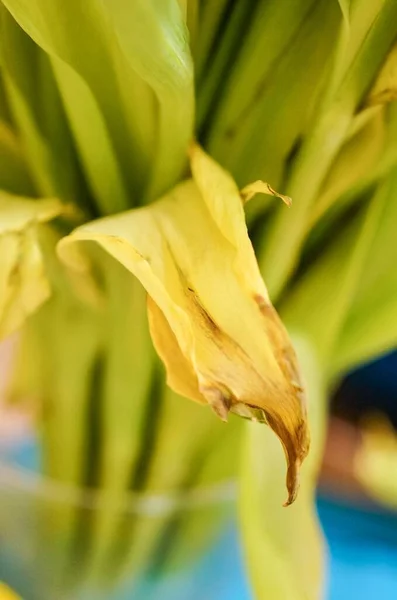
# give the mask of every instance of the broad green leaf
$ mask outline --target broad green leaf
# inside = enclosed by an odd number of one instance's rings
[[[397,103],[392,102],[385,106],[377,105],[363,110],[354,118],[350,132],[355,133],[342,148],[327,178],[320,196],[313,207],[307,227],[312,227],[325,211],[325,219],[321,222],[330,230],[338,217],[351,206],[361,200],[371,189],[394,169],[397,163]],[[358,159],[359,155],[362,159],[363,164],[368,166],[364,174],[362,164]],[[335,166],[341,174],[341,181],[336,177]],[[383,124],[379,127],[379,116],[383,112]],[[343,161],[343,156],[350,157],[350,160]],[[370,166],[371,159],[375,159],[372,165]],[[351,184],[352,177],[356,182]],[[373,141],[371,137],[371,130],[373,134]],[[344,188],[340,194],[337,192]],[[357,178],[358,173],[362,174]],[[332,183],[331,188],[328,183]]]
[[[31,200],[2,193],[0,199],[0,337],[4,338],[20,327],[27,316],[33,312],[48,298],[50,291],[46,276],[42,254],[37,234],[38,225],[54,218],[63,212],[63,208],[59,200]]]
[[[386,15],[388,10],[393,8],[393,2],[385,0],[373,0],[369,3],[365,0],[342,0],[346,6],[349,1],[349,24],[344,17],[344,24],[341,28],[339,37],[335,45],[335,54],[326,100],[332,102],[334,95],[345,79],[351,79],[352,73],[362,93],[367,91],[373,80],[378,74],[378,70],[372,73],[369,80],[367,78],[370,74],[370,66],[372,61],[377,59],[377,52],[372,52],[373,56],[369,58],[366,65],[357,60],[380,23]],[[378,49],[376,44],[372,50]],[[386,51],[384,58],[388,55]]]
[[[186,29],[177,0],[169,0],[165,3],[119,0],[102,2],[89,0],[82,5],[78,0],[68,2],[67,10],[61,0],[6,0],[5,4],[18,22],[45,51],[66,63],[79,74],[89,87],[102,113],[125,181],[131,189],[135,189],[142,195],[154,195],[165,190],[179,178],[185,165],[186,146],[192,135],[193,103],[193,77]],[[149,131],[141,129],[151,105],[144,81],[157,97],[159,117],[155,141],[153,145],[153,124],[149,123]],[[151,188],[145,192],[141,186],[150,182]],[[148,172],[153,159],[155,163],[154,171]],[[126,81],[128,86],[128,95],[124,87]],[[157,118],[153,110],[151,120]]]
[[[92,222],[77,229],[60,243],[59,250],[61,257],[77,269],[86,269],[81,247],[75,242],[95,241],[119,261],[141,281],[149,295],[149,320],[155,347],[166,365],[169,385],[177,392],[203,403],[208,403],[221,418],[226,420],[229,410],[269,423],[283,443],[289,465],[287,481],[290,502],[295,498],[297,470],[308,449],[308,437],[305,421],[305,409],[299,381],[299,371],[289,339],[268,298],[265,285],[260,276],[254,253],[247,233],[241,196],[233,179],[196,145],[191,152],[192,180],[185,181],[152,206]]]
[[[117,159],[121,166],[124,178],[131,177],[135,171],[131,167],[132,159],[138,154],[134,153],[132,144],[125,121],[124,107],[120,99],[120,91],[113,62],[112,52],[114,44],[114,40],[102,10],[100,3],[95,0],[89,0],[83,5],[76,0],[68,2],[67,10],[61,1],[39,0],[28,1],[22,0],[6,0],[5,4],[15,19],[34,41],[49,54],[65,62],[83,78],[90,88],[103,113]],[[114,203],[121,202],[122,198],[115,198]],[[96,68],[99,63],[101,68]]]
[[[315,203],[307,226],[308,230],[337,202],[339,211],[345,207],[350,198],[346,193],[357,185],[361,187],[363,180],[374,172],[383,156],[387,132],[385,115],[381,107],[375,107],[358,114],[352,121],[352,135],[348,137],[334,161],[324,182],[318,198]]]
[[[273,298],[280,294],[295,267],[306,236],[308,220],[325,178],[347,135],[355,112],[385,59],[396,36],[397,4],[392,0],[384,0],[381,4],[371,3],[369,11],[364,12],[369,2],[359,3],[356,34],[348,38],[342,52],[338,54],[322,102],[318,107],[318,116],[307,136],[293,164],[284,192],[293,199],[295,209],[287,214],[278,213],[260,252],[259,261],[269,286]]]
[[[1,48],[4,80],[13,115],[16,122],[26,150],[26,156],[34,182],[40,194],[44,196],[56,195],[56,189],[57,183],[51,175],[50,160],[50,152],[39,123],[35,111],[38,102],[34,100],[37,83],[34,79],[37,68],[37,50],[32,42],[17,25],[4,7],[0,4],[1,26]]]
[[[141,78],[154,90],[159,104],[159,119],[154,160],[154,167],[148,192],[151,199],[163,193],[179,180],[186,166],[186,151],[193,134],[194,105],[193,68],[190,52],[188,32],[178,1],[174,0],[158,1],[159,0],[129,2],[128,0],[104,0],[104,9],[113,25],[116,37],[128,61]],[[134,23],[134,35],[130,34]]]
[[[94,198],[101,213],[108,214],[115,212],[120,208],[129,204],[127,193],[120,170],[102,114],[94,97],[82,78],[65,63],[53,57],[52,62],[56,79],[75,140],[85,170],[86,176]]]
[[[395,226],[397,214],[397,205],[395,201],[397,190],[397,173],[395,169],[381,185],[377,196],[383,199],[383,207],[377,224],[374,238],[367,257],[364,271],[356,291],[354,300],[348,315],[335,351],[334,366],[335,371],[344,371],[361,361],[366,360],[379,353],[386,352],[397,344],[397,282],[394,276],[394,270],[397,258],[395,238]]]
[[[1,49],[4,80],[12,112],[25,153],[26,161],[30,168],[30,175],[35,184],[36,192],[43,196],[56,196],[65,201],[86,205],[85,190],[60,98],[53,76],[48,58],[29,38],[17,24],[5,8],[0,4],[1,30]]]
[[[345,322],[350,312],[354,314],[356,308],[355,303],[362,281],[366,278],[367,266],[371,256],[374,240],[378,230],[384,208],[389,199],[387,191],[380,189],[358,215],[345,229],[342,233],[335,237],[328,250],[323,253],[300,279],[290,293],[281,307],[281,313],[287,326],[305,334],[316,350],[323,369],[328,373],[334,372],[334,360],[338,361],[338,349],[340,336],[344,335]]]
[[[246,568],[249,574],[255,598],[278,600],[318,600],[323,596],[324,574],[324,546],[315,508],[315,500],[317,476],[321,461],[327,413],[325,386],[321,373],[321,367],[311,346],[302,338],[293,337],[302,368],[308,396],[308,405],[312,436],[311,452],[301,471],[301,491],[293,507],[283,508],[280,488],[283,476],[281,467],[283,459],[280,449],[269,434],[256,424],[247,422],[243,445],[240,486],[240,522]]]
[[[396,299],[397,287],[395,283],[379,290],[379,295],[375,303],[364,302],[356,304],[348,316],[335,353],[335,357],[332,366],[336,375],[344,374],[354,367],[392,350],[397,346],[397,303]]]
[[[327,0],[304,0],[298,3],[287,0],[272,0],[260,3],[242,45],[240,36],[241,26],[236,28],[239,52],[235,61],[227,67],[226,72],[216,74],[221,86],[214,99],[216,110],[211,114],[212,124],[208,137],[208,147],[212,155],[231,171],[240,186],[258,178],[264,178],[277,188],[281,183],[286,161],[305,130],[330,60],[340,17],[337,6]],[[205,91],[199,89],[198,106],[200,112],[201,93]],[[247,209],[249,215],[253,209],[253,205]],[[326,20],[328,28],[321,27]],[[320,29],[323,35],[318,35]]]

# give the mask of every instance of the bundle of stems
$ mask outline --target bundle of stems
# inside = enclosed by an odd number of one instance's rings
[[[80,501],[42,508],[42,533],[54,541],[53,586],[106,587],[108,599],[115,582],[133,576],[138,596],[143,576],[159,577],[194,560],[216,537],[230,513],[217,494],[239,477],[242,529],[249,572],[256,598],[320,599],[322,581],[321,538],[315,518],[313,496],[324,434],[327,393],[350,368],[397,345],[397,246],[394,239],[397,220],[397,3],[393,0],[99,0],[2,0],[0,4],[0,334],[3,339],[18,331],[18,351],[8,392],[10,401],[30,402],[38,416],[43,473],[49,478],[78,491]],[[283,451],[287,459],[288,505],[297,497],[298,471],[309,449],[306,386],[312,450],[302,470],[301,494],[286,514],[280,500],[285,474]],[[304,560],[299,544],[306,544],[315,560]],[[84,505],[87,489],[101,506]],[[154,497],[161,505],[157,513],[149,510]],[[275,199],[278,189],[289,209]]]

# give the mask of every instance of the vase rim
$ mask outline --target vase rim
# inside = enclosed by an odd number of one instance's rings
[[[188,490],[180,490],[173,492],[123,492],[119,490],[99,489],[78,486],[70,483],[59,481],[16,464],[11,460],[0,458],[0,489],[2,494],[5,490],[22,492],[27,496],[56,504],[66,504],[90,510],[107,509],[119,510],[129,514],[134,514],[152,517],[160,517],[180,511],[188,511],[232,503],[237,499],[237,482],[233,479],[228,479],[212,484],[198,486]]]

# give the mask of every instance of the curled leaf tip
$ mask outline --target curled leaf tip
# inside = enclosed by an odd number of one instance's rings
[[[284,414],[284,418],[280,420],[280,415],[273,411],[273,413],[268,415],[268,421],[270,426],[279,438],[283,446],[286,458],[287,464],[286,485],[288,493],[288,497],[283,506],[288,506],[294,502],[298,494],[299,488],[299,474],[300,468],[309,451],[310,443],[310,438],[307,423],[305,410],[303,409],[301,421],[297,422],[291,412],[290,415]],[[292,426],[291,416],[295,422]]]
[[[290,197],[279,193],[272,188],[269,184],[260,180],[254,182],[249,184],[243,188],[240,192],[244,205],[257,194],[260,193],[274,196],[279,198],[290,208],[292,204],[292,201]]]
[[[293,503],[296,499],[299,491],[300,481],[300,469],[303,461],[307,456],[309,449],[309,438],[307,428],[304,422],[301,431],[301,437],[296,440],[296,445],[294,449],[287,458],[287,463],[288,465],[286,477],[286,485],[288,493],[288,497],[283,506],[287,507]]]
[[[298,494],[300,482],[299,481],[299,469],[300,465],[294,464],[290,464],[288,468],[287,475],[287,484],[288,496],[287,500],[283,504],[283,506],[286,507],[290,506],[296,499]]]

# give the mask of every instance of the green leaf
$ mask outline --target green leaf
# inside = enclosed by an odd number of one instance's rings
[[[3,69],[3,75],[12,113],[20,136],[27,163],[38,194],[44,196],[56,196],[67,202],[79,203],[86,208],[85,188],[76,158],[74,148],[59,95],[48,58],[32,41],[17,24],[5,8],[0,4],[1,32],[1,49]]]
[[[337,7],[327,0],[304,0],[298,3],[287,0],[273,0],[260,3],[242,44],[241,38],[241,23],[236,32],[239,51],[236,58],[225,71],[216,73],[220,86],[214,101],[216,109],[215,114],[211,114],[212,124],[208,136],[208,147],[212,155],[231,171],[240,186],[246,185],[249,181],[264,178],[274,187],[279,186],[288,156],[304,132],[330,61],[340,18]],[[198,95],[199,115],[201,111],[201,95],[206,91],[199,88]],[[326,20],[327,28],[321,28]],[[215,69],[215,61],[211,68]]]
[[[159,104],[159,122],[156,143],[155,163],[148,192],[149,197],[153,199],[163,193],[178,181],[186,167],[186,151],[193,134],[194,104],[193,75],[193,67],[190,53],[188,33],[178,1],[140,0],[133,2],[126,0],[105,0],[103,5],[112,23],[116,37],[128,61],[141,78],[154,90]],[[130,35],[132,27],[135,35]]]
[[[83,4],[77,0],[71,0],[67,6],[60,0],[6,0],[5,4],[18,22],[39,45],[52,56],[66,63],[79,74],[91,91],[102,113],[123,178],[119,185],[126,184],[129,190],[136,190],[139,200],[143,197],[152,197],[164,191],[180,177],[186,162],[186,147],[192,135],[193,119],[193,75],[186,26],[177,0],[162,2],[128,2],[124,0],[107,1],[89,0]],[[112,199],[116,211],[127,207],[122,197]],[[158,107],[159,116],[155,139],[153,144],[153,121]],[[150,101],[152,92],[156,97],[156,106]],[[134,204],[134,199],[129,199],[129,205]],[[153,172],[151,166],[153,159],[155,163]]]
[[[367,360],[378,354],[383,353],[397,346],[397,280],[393,275],[397,259],[397,255],[395,239],[395,225],[397,217],[397,204],[395,200],[397,192],[397,172],[395,168],[390,176],[386,179],[380,187],[378,195],[383,197],[383,207],[370,250],[367,257],[364,271],[358,285],[353,302],[336,347],[333,363],[334,372],[343,372],[360,362]]]
[[[81,159],[90,188],[100,213],[105,214],[110,214],[129,204],[128,196],[122,176],[102,114],[94,97],[82,78],[65,63],[53,57],[52,62],[56,79],[65,108]]]
[[[353,120],[350,133],[331,166],[310,216],[307,226],[309,232],[320,218],[324,217],[330,208],[335,208],[339,213],[346,208],[347,204],[357,197],[357,191],[362,189],[365,179],[369,177],[373,178],[375,172],[384,156],[388,129],[388,125],[383,107],[378,106],[361,111]],[[357,190],[355,196],[351,193]]]
[[[325,181],[320,195],[310,214],[310,219],[307,224],[308,230],[315,225],[318,220],[324,217],[320,223],[320,227],[325,226],[325,230],[329,231],[345,211],[362,200],[374,186],[388,176],[397,163],[397,103],[393,102],[384,106],[378,105],[363,110],[353,119],[351,131],[355,130],[357,125],[361,127],[346,143],[342,148],[333,165]]]
[[[104,18],[95,0],[90,0],[83,6],[75,0],[68,3],[67,11],[62,3],[57,1],[37,0],[30,2],[10,0],[4,3],[19,24],[35,42],[51,56],[59,59],[66,63],[85,80],[99,105],[105,120],[112,146],[109,152],[115,152],[122,169],[123,177],[134,172],[131,168],[132,154],[124,118],[124,112],[119,95],[119,89],[113,64],[111,52],[112,46],[108,30],[103,22]],[[121,179],[117,191],[122,193],[115,195],[111,202],[116,211],[128,206],[127,196],[122,191],[125,184]],[[108,144],[107,140],[100,145]],[[99,63],[101,68],[97,69]]]
[[[51,173],[51,157],[47,142],[42,131],[42,124],[38,122],[37,113],[36,87],[35,74],[37,70],[37,48],[18,26],[6,10],[3,5],[0,5],[1,25],[1,48],[4,80],[13,115],[16,122],[26,150],[26,157],[36,186],[40,194],[44,196],[56,195],[57,183]]]
[[[260,254],[259,260],[269,285],[269,290],[273,298],[280,294],[296,265],[307,231],[307,226],[311,211],[326,176],[348,133],[354,114],[386,57],[395,38],[397,30],[397,4],[392,0],[386,0],[380,3],[357,2],[357,15],[352,15],[352,36],[343,30],[333,69],[322,101],[318,107],[318,118],[308,133],[291,169],[287,186],[283,191],[292,198],[295,208],[286,214],[279,211],[275,218]]]
[[[280,310],[287,327],[299,331],[308,338],[316,350],[323,369],[326,373],[334,372],[334,360],[337,360],[339,338],[343,331],[348,314],[355,311],[355,302],[361,280],[366,278],[367,263],[370,259],[372,247],[385,204],[389,199],[384,190],[379,190],[353,221],[335,238],[330,246],[297,282],[288,295]]]

